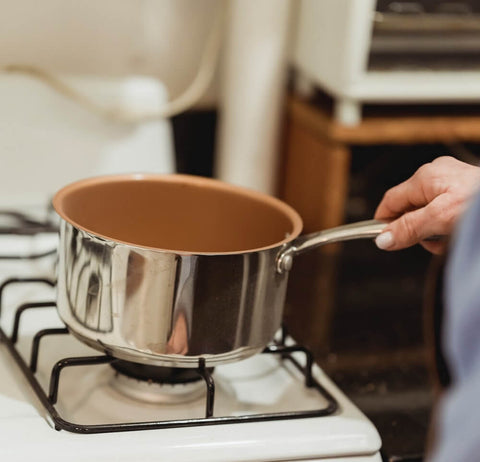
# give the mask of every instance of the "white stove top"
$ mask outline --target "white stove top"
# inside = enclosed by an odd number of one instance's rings
[[[338,402],[338,410],[331,416],[258,422],[248,422],[87,435],[53,430],[50,418],[9,353],[5,344],[0,344],[0,451],[2,460],[15,461],[37,460],[64,461],[103,460],[110,461],[288,461],[381,462],[379,451],[381,443],[377,432],[371,423],[330,380],[318,366],[314,365],[314,377]],[[324,409],[329,402],[317,389],[304,387],[304,376],[288,361],[283,361],[276,355],[263,354],[235,363],[217,367],[213,373],[216,388],[214,418],[258,414]],[[61,374],[57,410],[63,418],[75,423],[88,425],[123,422],[194,419],[204,418],[205,412],[205,395],[182,404],[160,404],[141,402],[125,396],[114,388],[115,373],[109,365],[67,367]],[[99,354],[68,334],[42,338],[36,377],[44,389],[48,390],[50,372],[54,363],[61,358]],[[38,284],[25,286],[13,285],[5,290],[1,325],[6,334],[10,335],[15,310],[22,302],[55,300],[54,289]],[[17,347],[28,365],[32,336],[43,328],[63,327],[54,307],[26,311],[22,317]],[[55,257],[49,257],[28,262],[0,260],[0,282],[12,276],[52,276]],[[0,236],[0,254],[43,252],[56,246],[56,236],[42,235],[34,238]],[[298,361],[303,362],[302,354],[298,353]]]

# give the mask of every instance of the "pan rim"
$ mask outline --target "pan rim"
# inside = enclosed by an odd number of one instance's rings
[[[126,173],[128,174],[121,174],[94,176],[82,179],[66,185],[56,192],[52,200],[52,206],[61,219],[75,227],[91,235],[101,239],[135,248],[165,253],[172,253],[180,255],[200,255],[211,256],[247,254],[269,250],[282,247],[292,241],[301,234],[303,224],[302,219],[295,209],[278,198],[247,188],[224,182],[216,179],[184,174]],[[289,219],[292,225],[292,231],[283,240],[264,246],[250,249],[215,252],[177,250],[150,246],[127,241],[102,234],[82,225],[69,217],[64,209],[65,205],[65,198],[76,191],[84,188],[106,183],[126,182],[124,181],[157,181],[177,183],[182,183],[199,186],[207,186],[214,189],[240,194],[253,200],[261,202],[276,209]]]

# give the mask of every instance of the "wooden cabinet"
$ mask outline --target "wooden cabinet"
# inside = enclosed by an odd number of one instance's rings
[[[357,145],[415,145],[429,143],[480,142],[480,109],[461,114],[452,106],[442,107],[383,107],[376,113],[367,115],[359,125],[352,127],[343,126],[334,121],[325,108],[292,97],[288,100],[285,136],[285,147],[280,196],[300,213],[304,221],[304,232],[308,233],[342,224],[348,192],[351,151],[351,147]],[[318,354],[328,353],[331,318],[335,304],[334,300],[339,243],[296,257],[290,278],[286,310],[287,325],[297,339],[305,342]]]

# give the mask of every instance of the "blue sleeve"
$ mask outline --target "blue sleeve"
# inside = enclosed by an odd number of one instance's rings
[[[480,461],[480,196],[477,196],[464,216],[457,231],[452,251],[447,265],[445,291],[445,306],[443,340],[445,353],[452,373],[452,385],[441,401],[437,415],[436,428],[436,443],[429,462],[467,462]]]

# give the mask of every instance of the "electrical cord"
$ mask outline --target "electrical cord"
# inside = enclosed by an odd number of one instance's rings
[[[111,121],[132,124],[172,117],[190,108],[198,101],[208,88],[213,77],[220,52],[225,16],[225,2],[221,2],[215,15],[211,31],[207,39],[198,70],[196,75],[185,91],[175,98],[167,103],[160,110],[141,114],[133,114],[128,111],[105,107],[60,79],[46,70],[36,66],[25,64],[12,64],[1,67],[0,71],[5,73],[26,75],[39,80],[67,98],[96,114]]]

